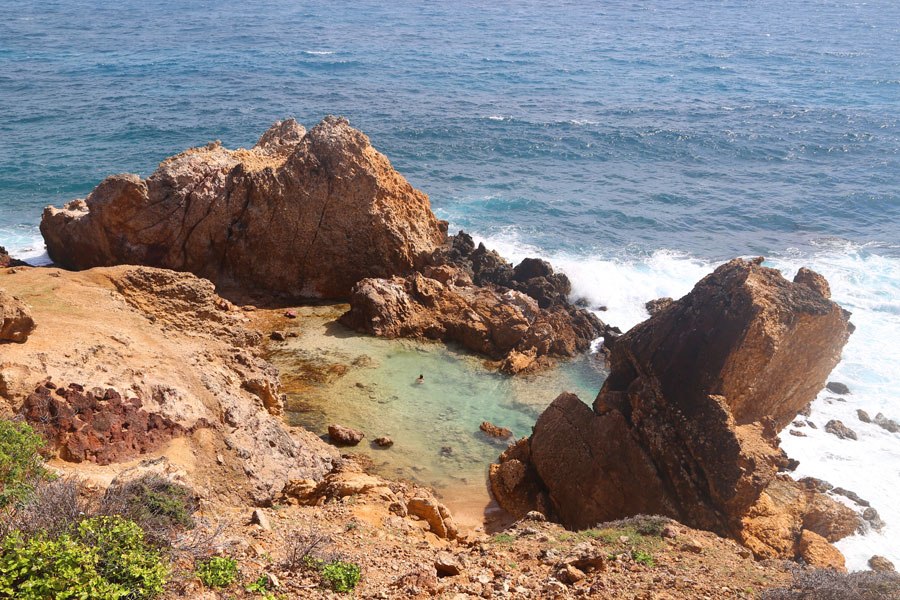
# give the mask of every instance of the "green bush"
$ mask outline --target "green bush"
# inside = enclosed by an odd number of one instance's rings
[[[631,555],[633,560],[638,563],[649,567],[653,567],[655,565],[655,561],[650,553],[640,550],[632,550]]]
[[[24,502],[30,495],[37,481],[48,476],[48,472],[44,468],[44,461],[39,452],[44,446],[44,440],[26,423],[0,420],[0,508],[5,508],[11,504]]]
[[[361,575],[360,567],[354,563],[346,562],[338,560],[326,563],[322,566],[321,571],[323,579],[330,584],[333,590],[339,592],[349,592],[353,590],[359,582]]]
[[[174,529],[192,529],[195,525],[191,514],[198,509],[197,499],[192,491],[186,487],[158,475],[148,475],[122,485],[109,488],[104,496],[101,508],[102,514],[121,514],[139,524],[144,530],[151,542],[160,545],[165,545]]]
[[[53,538],[40,535],[25,540],[18,531],[8,535],[0,547],[0,598],[15,598],[21,600],[64,600],[71,599],[116,600],[122,599],[141,600],[153,598],[162,592],[169,570],[158,553],[144,542],[142,530],[135,524],[124,519],[112,517],[98,517],[82,521],[72,533],[65,533]]]
[[[236,580],[238,572],[237,560],[226,557],[213,556],[206,560],[199,562],[196,567],[196,573],[198,577],[207,587],[214,588],[222,588],[230,586]]]

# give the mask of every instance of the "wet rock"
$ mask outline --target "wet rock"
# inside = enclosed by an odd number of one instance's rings
[[[25,266],[29,266],[26,262],[12,258],[3,246],[0,246],[0,268],[16,267]]]
[[[857,409],[857,413],[858,419],[862,422],[867,423],[871,423],[872,421],[870,417],[866,411],[862,409]]]
[[[368,138],[342,118],[328,117],[308,132],[292,119],[274,124],[253,149],[229,151],[217,143],[187,151],[163,161],[158,170],[145,181],[134,175],[109,176],[85,199],[71,202],[62,209],[46,208],[40,226],[51,258],[60,266],[72,269],[127,263],[189,271],[225,287],[293,298],[347,298],[354,283],[367,277],[388,277],[420,268],[435,249],[445,241],[446,230],[431,212],[427,196],[412,187],[370,143]]]
[[[512,437],[512,431],[505,427],[499,427],[487,421],[483,421],[480,426],[480,430],[489,436],[494,438],[505,439]]]
[[[269,338],[275,341],[284,341],[286,340],[286,336],[284,332],[280,331],[272,331]]]
[[[381,436],[374,440],[375,445],[381,448],[388,448],[393,446],[394,442],[390,437],[386,436]]]
[[[879,572],[895,572],[895,566],[890,560],[882,556],[874,555],[868,560],[868,565],[871,570]]]
[[[881,518],[877,510],[871,507],[866,507],[862,514],[862,518],[876,531],[880,531],[885,527],[885,522]]]
[[[865,507],[871,506],[869,502],[863,499],[857,494],[854,492],[841,487],[836,487],[832,490],[834,494],[837,494],[846,497],[854,502],[858,505]]]
[[[900,424],[893,420],[886,417],[881,413],[877,413],[874,419],[874,423],[883,429],[892,433],[900,432]]]
[[[646,302],[645,308],[651,317],[662,311],[673,303],[673,299],[669,297],[663,297]]]
[[[440,456],[445,457],[449,457],[453,455],[454,451],[452,447],[450,446],[443,446],[440,450]]]
[[[850,391],[847,385],[840,382],[833,381],[829,381],[826,386],[826,389],[836,394],[845,395],[850,394]]]
[[[790,431],[789,429],[789,434],[796,437],[807,437],[806,434],[801,431],[793,429],[791,429]]]
[[[830,420],[825,427],[825,431],[834,435],[841,439],[846,439],[857,440],[857,435],[853,430],[846,426],[839,420]]]
[[[830,287],[827,281],[822,275],[811,270],[805,267],[801,267],[792,282],[809,286],[826,299],[831,297]]]
[[[364,433],[358,430],[337,424],[328,425],[328,434],[329,438],[334,444],[352,446],[359,444],[364,437]]]
[[[30,309],[19,299],[0,289],[0,344],[7,342],[23,343],[27,341],[28,337],[34,330],[36,325],[31,315]]]
[[[824,480],[812,477],[806,477],[799,480],[798,483],[809,489],[824,493],[832,490],[835,486]]]

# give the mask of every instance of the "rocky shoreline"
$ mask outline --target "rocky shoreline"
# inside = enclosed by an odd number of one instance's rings
[[[831,543],[861,528],[861,517],[816,486],[787,478],[792,463],[778,447],[776,432],[791,422],[823,386],[852,330],[847,313],[829,299],[827,281],[804,269],[791,282],[756,261],[734,260],[720,267],[682,299],[654,304],[652,318],[622,334],[570,300],[570,281],[542,259],[526,259],[514,266],[461,231],[453,237],[431,212],[427,196],[414,188],[344,119],[329,117],[308,132],[292,119],[274,124],[251,150],[226,150],[216,143],[169,158],[146,180],[125,174],[107,178],[85,199],[45,210],[41,226],[54,267],[29,268],[0,253],[0,394],[4,417],[27,421],[46,438],[53,470],[80,478],[97,494],[139,471],[179,480],[198,496],[202,513],[216,517],[200,527],[226,531],[207,551],[240,556],[254,575],[271,576],[287,597],[331,597],[335,593],[309,585],[311,574],[290,561],[291,539],[318,528],[346,555],[366,566],[360,597],[561,597],[633,598],[756,597],[761,589],[787,584],[797,563],[843,570],[843,558]],[[587,351],[592,341],[603,336],[611,372],[591,408],[572,394],[561,394],[538,419],[532,435],[515,443],[490,468],[494,497],[513,517],[507,532],[462,531],[440,499],[427,488],[367,474],[360,459],[283,420],[284,398],[278,371],[263,357],[275,333],[259,331],[261,308],[324,298],[350,301],[340,323],[369,335],[455,342],[487,358],[491,367],[520,378]],[[172,597],[218,597],[187,576],[167,593]],[[484,423],[482,431],[507,438],[501,424]]]

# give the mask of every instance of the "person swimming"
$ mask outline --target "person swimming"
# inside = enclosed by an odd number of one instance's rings
[[[422,374],[421,373],[417,379],[416,378],[416,383],[424,383],[424,375]]]

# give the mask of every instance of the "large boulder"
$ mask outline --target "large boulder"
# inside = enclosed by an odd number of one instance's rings
[[[130,174],[107,177],[86,199],[72,201],[62,209],[46,208],[40,225],[50,257],[60,266],[76,270],[119,264],[138,264],[191,272],[210,280],[222,289],[298,298],[346,298],[355,282],[367,277],[387,277],[415,270],[445,240],[445,226],[432,214],[427,196],[412,187],[370,143],[368,138],[342,118],[328,117],[308,132],[293,119],[277,123],[264,134],[254,148],[231,151],[216,143],[181,153],[164,161],[146,181]]]
[[[850,334],[849,314],[822,294],[828,287],[806,270],[796,283],[785,280],[778,271],[761,266],[761,260],[733,260],[717,268],[686,296],[670,304],[617,339],[609,357],[611,372],[591,408],[569,393],[559,396],[539,418],[525,450],[514,456],[522,464],[504,470],[503,461],[490,472],[499,503],[518,514],[532,506],[550,506],[554,517],[567,526],[578,528],[641,513],[667,515],[693,526],[745,541],[743,518],[754,510],[764,513],[756,504],[787,462],[775,435],[821,390]],[[823,514],[838,514],[833,505],[814,501],[805,490],[801,501],[781,503],[789,525],[787,543],[770,554],[794,558],[800,554],[800,532],[809,529],[833,541],[849,533],[846,527],[829,528],[821,522]],[[533,481],[513,478],[511,474],[531,474]],[[762,541],[753,552],[767,555]]]
[[[0,289],[0,343],[9,342],[24,343],[36,327],[29,308],[20,300]]]

